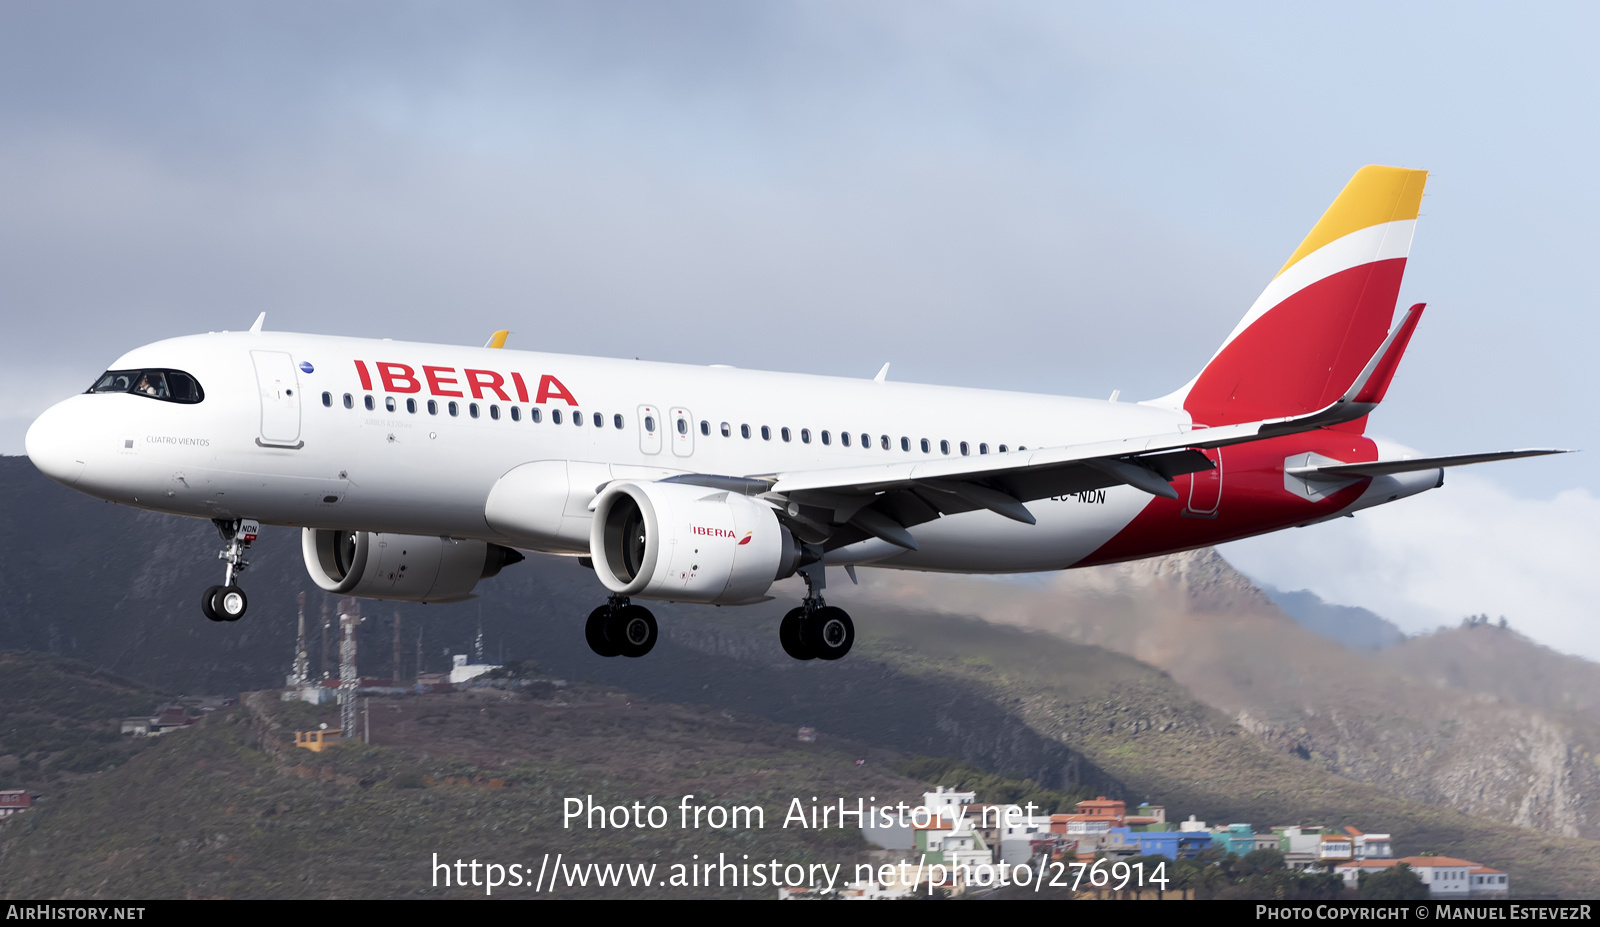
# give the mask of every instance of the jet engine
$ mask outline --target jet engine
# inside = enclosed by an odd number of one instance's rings
[[[361,597],[422,602],[450,602],[468,599],[478,580],[494,576],[505,566],[525,559],[513,549],[482,541],[357,531],[304,528],[302,536],[303,557],[310,576],[325,591]]]
[[[614,594],[706,604],[740,604],[764,600],[773,582],[794,574],[800,564],[801,548],[768,505],[738,493],[681,483],[624,481],[609,484],[596,499],[590,538],[592,563],[603,584]]]

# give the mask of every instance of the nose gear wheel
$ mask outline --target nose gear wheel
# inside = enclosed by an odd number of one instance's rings
[[[243,617],[248,608],[248,598],[235,579],[248,567],[249,561],[243,556],[259,533],[259,524],[251,519],[212,519],[226,547],[217,554],[225,563],[224,584],[207,588],[202,596],[201,611],[211,621],[236,621]]]

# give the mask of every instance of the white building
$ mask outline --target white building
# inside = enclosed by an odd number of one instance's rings
[[[1032,857],[1032,842],[1049,836],[1051,820],[1050,815],[1018,815],[1002,823],[998,830],[999,860],[1013,865],[1026,863]]]
[[[935,792],[926,792],[923,796],[923,806],[930,812],[946,820],[953,820],[963,816],[964,807],[976,801],[976,791],[959,791],[939,786]]]
[[[449,683],[454,684],[463,683],[501,667],[497,665],[485,664],[467,664],[468,654],[457,654],[452,656],[452,666],[449,676]]]
[[[1502,871],[1482,866],[1476,866],[1469,871],[1470,881],[1470,897],[1504,897],[1509,893],[1508,875]]]
[[[1409,866],[1429,889],[1431,897],[1464,898],[1474,894],[1501,894],[1509,892],[1508,875],[1473,862],[1449,857],[1431,856],[1414,856],[1400,859],[1374,859],[1358,860],[1337,866],[1334,871],[1340,874],[1349,888],[1358,886],[1360,873],[1365,870],[1369,875],[1403,863]],[[1477,882],[1475,876],[1482,876],[1483,882]]]
[[[1347,827],[1343,828],[1354,840],[1354,859],[1385,859],[1392,858],[1392,843],[1390,834],[1366,834],[1353,827]]]

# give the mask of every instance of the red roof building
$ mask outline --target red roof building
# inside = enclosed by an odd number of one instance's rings
[[[27,810],[31,805],[31,796],[24,790],[0,790],[0,819]]]

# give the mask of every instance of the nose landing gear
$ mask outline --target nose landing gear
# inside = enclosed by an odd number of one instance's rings
[[[658,628],[652,613],[641,606],[633,605],[627,597],[614,595],[609,598],[607,604],[593,610],[586,623],[585,632],[587,643],[596,654],[606,657],[623,656],[633,658],[642,657],[652,650],[658,638]]]
[[[249,565],[243,555],[259,533],[259,523],[252,519],[212,519],[226,546],[217,556],[226,562],[224,584],[210,587],[202,594],[201,609],[207,618],[214,621],[237,621],[244,615],[248,607],[248,598],[235,580]]]
[[[847,654],[853,645],[854,631],[852,619],[843,609],[826,605],[820,593],[824,583],[822,561],[818,561],[799,570],[807,585],[808,593],[801,606],[788,612],[780,623],[779,636],[781,646],[790,657],[799,660],[821,659],[826,660],[838,660]]]

